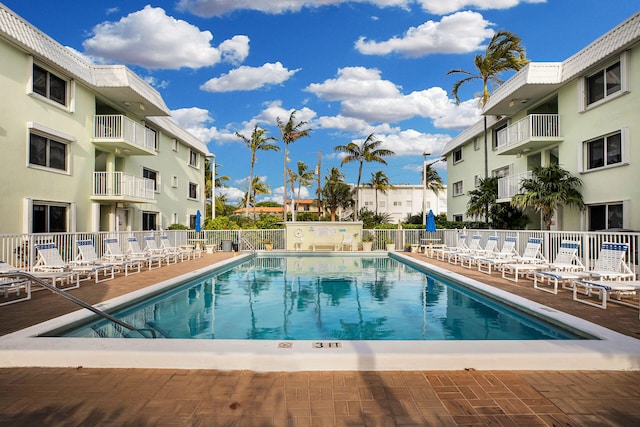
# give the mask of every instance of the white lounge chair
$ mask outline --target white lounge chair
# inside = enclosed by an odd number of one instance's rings
[[[636,308],[640,306],[637,300],[630,302],[621,300],[623,296],[633,296],[637,297],[640,290],[640,281],[632,280],[579,280],[574,283],[573,292],[573,300],[602,309],[606,309],[607,301],[615,302],[619,304],[625,305]],[[597,295],[600,302],[595,302],[584,297],[579,299],[578,294],[583,294],[588,296]],[[580,288],[582,288],[583,292],[579,292]],[[611,297],[615,297],[613,300]]]
[[[546,265],[544,270],[537,271],[533,273],[534,283],[534,288],[557,295],[559,280],[561,284],[564,280],[574,280],[581,277],[572,273],[578,272],[586,270],[584,266],[577,255],[580,245],[580,241],[573,241],[565,240],[561,242],[559,249],[553,262]],[[561,274],[567,274],[569,278],[563,278]]]
[[[103,241],[105,247],[105,251],[103,256],[108,262],[121,268],[125,272],[125,276],[138,273],[141,271],[141,262],[135,259],[131,259],[128,255],[123,252],[117,239],[115,238],[108,238]]]
[[[161,255],[153,254],[146,252],[141,249],[137,240],[134,236],[127,239],[128,243],[129,249],[128,255],[130,260],[137,260],[146,265],[147,265],[148,269],[158,268],[162,266],[162,261],[163,257]]]
[[[168,253],[172,253],[179,257],[182,262],[185,258],[185,256],[188,261],[190,259],[193,251],[192,250],[182,249],[178,247],[171,245],[168,236],[164,235],[161,235],[160,240],[160,247]]]
[[[37,259],[36,263],[31,269],[34,275],[43,279],[49,279],[53,286],[57,286],[57,282],[61,285],[68,284],[63,289],[72,289],[79,288],[80,284],[80,277],[82,272],[86,272],[87,268],[79,267],[74,268],[63,260],[55,243],[35,244],[34,246],[37,251]]]
[[[350,233],[345,233],[343,236],[342,242],[340,246],[340,250],[344,251],[346,246],[347,247],[352,251],[354,250],[354,240],[353,235],[349,234]]]
[[[473,235],[470,242],[467,247],[459,249],[454,252],[449,252],[447,255],[447,259],[449,263],[456,265],[458,261],[464,255],[469,254],[473,254],[482,249],[480,244],[482,237],[481,235]]]
[[[520,276],[530,275],[534,272],[545,268],[548,263],[541,250],[542,246],[542,239],[540,238],[530,237],[528,241],[522,256],[515,256],[512,262],[503,264],[501,269],[503,278],[517,283]]]
[[[145,243],[145,247],[144,251],[148,254],[153,255],[157,255],[163,258],[168,266],[173,260],[173,263],[177,263],[178,259],[178,255],[174,252],[170,252],[165,250],[157,245],[156,241],[154,236],[145,236],[144,239]]]
[[[115,276],[115,265],[112,263],[105,262],[99,258],[94,248],[92,239],[84,239],[76,241],[78,252],[77,258],[69,263],[73,269],[77,269],[87,274],[88,278],[94,277],[96,283],[107,280],[113,279]],[[99,278],[102,274],[102,279]]]
[[[506,236],[502,247],[499,252],[495,252],[489,255],[478,258],[475,260],[478,267],[478,271],[487,274],[491,274],[493,269],[494,270],[498,268],[506,263],[513,262],[514,258],[519,255],[516,248],[517,238],[516,236]]]
[[[484,258],[491,257],[497,252],[497,246],[499,238],[496,234],[491,236],[489,236],[484,248],[475,250],[473,253],[463,254],[460,256],[460,260],[461,266],[467,268],[472,268],[476,264],[476,260],[480,258]]]
[[[17,267],[0,260],[0,274],[3,274],[0,278],[0,293],[2,293],[5,300],[0,302],[0,306],[11,304],[31,299],[31,281],[27,279],[17,276],[11,276],[12,273],[22,272],[25,270]],[[10,298],[10,294],[15,294],[16,298]],[[24,291],[24,296],[20,296],[22,291]]]
[[[436,248],[432,250],[431,255],[436,257],[436,259],[444,261],[448,254],[456,252],[460,250],[466,249],[468,248],[466,244],[467,235],[464,233],[460,233],[457,237],[457,241],[456,246],[448,247]]]

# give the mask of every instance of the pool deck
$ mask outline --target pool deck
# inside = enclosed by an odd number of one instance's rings
[[[0,368],[0,425],[93,425],[180,426],[184,425],[229,426],[361,426],[485,425],[570,426],[640,426],[640,371],[607,371],[604,365],[603,370],[573,371],[345,371],[257,373],[250,371],[151,369],[26,368]],[[567,290],[554,295],[534,290],[530,281],[515,283],[501,279],[497,273],[487,275],[412,254],[416,257],[498,288],[587,320],[636,339],[640,339],[640,322],[638,309],[611,304],[604,310],[574,302]],[[87,283],[70,292],[90,303],[95,304],[231,257],[232,253],[216,253],[202,258],[98,284]],[[76,306],[47,291],[36,291],[30,301],[0,307],[0,336],[76,310]]]

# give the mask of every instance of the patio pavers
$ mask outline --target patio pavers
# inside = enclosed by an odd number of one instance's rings
[[[248,371],[182,370],[165,369],[0,368],[0,425],[45,425],[49,426],[92,425],[180,426],[184,425],[229,426],[401,426],[448,425],[580,426],[593,425],[635,426],[640,424],[640,372],[605,371],[447,371],[355,372],[349,371],[260,373]],[[640,337],[640,322],[637,310],[612,304],[606,311],[574,302],[567,291],[556,296],[535,290],[527,280],[517,284],[503,280],[496,274],[490,276],[447,264],[429,261],[503,289],[584,318],[630,336]],[[194,260],[99,284],[86,284],[72,293],[93,304],[232,256],[228,253],[218,253]],[[37,291],[33,300],[0,308],[0,334],[4,334],[77,309],[73,305],[46,291]]]

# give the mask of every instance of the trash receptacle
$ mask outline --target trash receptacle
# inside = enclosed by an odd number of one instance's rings
[[[223,252],[231,252],[232,250],[232,241],[230,240],[221,240],[221,248]]]
[[[232,246],[234,252],[238,252],[239,244],[238,242],[234,242],[233,241]]]

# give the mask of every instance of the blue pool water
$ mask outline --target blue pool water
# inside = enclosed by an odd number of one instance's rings
[[[290,255],[270,257],[259,256],[225,271],[213,273],[119,312],[115,316],[137,327],[154,329],[159,337],[198,339],[288,340],[524,340],[581,339],[580,336],[476,294],[469,289],[427,272],[422,272],[387,256],[301,256]],[[109,322],[101,320],[57,335],[68,337],[123,337],[128,332]]]

